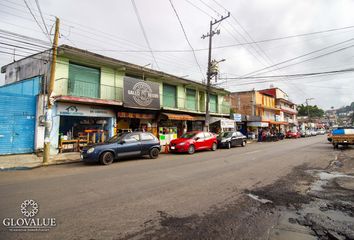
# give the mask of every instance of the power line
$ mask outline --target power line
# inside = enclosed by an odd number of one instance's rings
[[[26,0],[23,0],[27,8],[31,14],[38,26],[40,28],[44,35],[48,36],[48,38],[51,42],[50,35],[47,35],[46,32],[45,32],[40,24],[33,13]]]
[[[100,31],[101,30],[95,29],[94,33],[89,30],[88,32],[86,29],[94,29],[87,26],[82,25],[78,23],[74,23],[74,24],[79,26],[80,32],[77,32],[74,33],[82,36],[86,38],[85,39],[89,38],[96,41],[97,39],[97,42],[102,43],[102,37],[106,40],[111,40],[113,44],[117,44],[117,42],[122,42],[122,40],[114,35]],[[171,55],[166,56],[162,55],[158,57],[159,56],[155,56],[156,60],[161,59],[161,61],[164,61],[166,66],[171,66],[171,63],[173,63],[173,66],[180,65],[186,65],[182,68],[185,69],[186,67],[191,65],[185,62],[187,61],[180,61],[176,56],[169,54]],[[131,58],[138,59],[140,60],[144,58],[146,59],[146,57],[141,55],[137,56],[133,55],[124,55],[125,58]],[[138,45],[129,41],[127,41],[123,39],[123,41],[129,42],[128,43],[128,45],[134,45],[138,46]],[[18,11],[25,12],[23,13],[28,13],[28,11],[23,11],[16,8],[13,8]],[[90,35],[99,36],[99,38],[89,37]],[[75,27],[72,26],[64,23],[63,25],[69,26],[71,28],[70,29]],[[15,4],[22,7],[24,5],[20,5],[16,3],[8,2],[9,3]],[[72,43],[68,37],[64,36],[70,43]],[[85,32],[90,34],[82,34],[81,32]],[[102,33],[102,34],[97,35],[97,32]],[[90,45],[86,40],[85,43]],[[90,49],[85,48],[85,49],[89,50],[93,51]],[[131,51],[135,53],[136,50]],[[49,17],[48,13],[43,15],[48,15]],[[101,49],[102,52],[105,49]],[[151,52],[149,51],[145,51],[149,53]],[[67,20],[69,22],[73,22],[68,20]],[[93,50],[96,51],[100,51],[98,50]],[[189,51],[191,50],[186,50]],[[131,61],[133,60],[128,60]]]
[[[18,48],[29,50],[36,51],[38,52],[40,50],[36,49],[33,49],[26,47],[16,45],[4,42],[1,42],[0,40],[0,44],[13,47]]]
[[[40,6],[39,1],[37,0],[35,0],[37,8],[38,8],[40,15],[41,18],[45,29],[47,34],[49,37],[50,42],[52,43],[50,36],[50,34],[47,27],[44,19],[43,16]]]
[[[183,25],[179,16],[173,4],[172,0],[169,0],[171,6],[173,10],[174,11],[180,25],[183,32],[185,38],[192,51],[195,61],[198,66],[199,69],[202,76],[203,81],[205,82],[205,78],[200,65],[197,58],[194,50],[189,40]]]
[[[283,78],[284,76],[291,79],[287,79],[287,82],[292,80],[296,80],[303,79],[311,77],[326,76],[332,75],[343,74],[353,72],[354,72],[354,69],[352,68],[348,69],[344,69],[331,71],[325,72],[308,73],[300,74],[294,74],[274,76],[263,76],[259,78],[262,78],[266,80],[264,80],[236,83],[237,82],[235,82],[228,85],[234,86],[234,84],[238,84],[235,86],[247,85],[251,85],[255,84],[264,83],[275,82],[275,81],[276,79],[275,80],[271,79],[266,79],[267,78]],[[277,81],[276,82],[280,83],[283,83],[283,81]],[[316,81],[311,81],[314,82]]]
[[[291,64],[277,68],[280,69],[287,68],[302,63],[316,59],[333,54],[338,52],[343,51],[350,48],[354,47],[354,45],[349,45],[349,46],[338,49],[327,53],[323,54],[307,59],[306,59],[302,61]],[[267,72],[263,72],[263,74],[266,73],[271,72],[269,71],[265,71]]]
[[[354,68],[346,68],[348,69],[344,69],[329,71],[318,72],[308,73],[301,73],[293,74],[277,75],[259,76],[244,77],[240,77],[222,78],[219,79],[251,79],[262,78],[260,79],[269,78],[277,78],[292,77],[296,77],[300,76],[301,77],[306,76],[310,76],[328,74],[334,74],[350,72],[354,72]]]
[[[20,34],[9,31],[2,29],[0,29],[0,33],[3,34],[8,35],[6,36],[18,37],[16,38],[27,40],[38,43],[47,47],[50,47],[50,44],[48,42],[35,38],[30,37]]]
[[[153,52],[146,33],[142,22],[137,8],[135,2],[135,0],[131,0],[135,14],[136,14],[140,27],[144,36],[146,42],[151,54],[158,69],[159,69],[159,67]]]
[[[312,32],[299,34],[280,37],[261,40],[257,40],[253,42],[245,42],[236,44],[232,44],[219,46],[214,46],[213,49],[220,49],[233,47],[238,46],[248,45],[256,43],[263,43],[281,40],[292,38],[310,36],[308,35],[313,35],[343,30],[350,29],[354,28],[354,26],[346,26],[348,27],[334,28],[330,29],[321,31]],[[70,22],[80,27],[80,29],[86,28],[87,29],[92,29],[96,32],[94,33],[86,30],[82,30],[92,35],[97,36],[97,32],[101,32],[103,34],[107,36],[111,36],[115,38],[115,42],[117,40],[121,41],[125,41],[131,44],[138,46],[137,44],[127,40],[123,39],[111,34],[102,31],[98,29],[96,29],[70,21],[64,18],[65,21]],[[128,52],[150,52],[150,50],[140,50],[128,49],[124,50],[116,49],[86,49],[92,51],[98,51],[121,52],[123,53]],[[186,49],[182,49],[160,50],[156,49],[151,51],[156,52],[189,52],[192,50]],[[184,0],[194,7],[208,16],[214,19],[215,18],[199,7],[188,0]],[[194,49],[195,52],[208,50],[208,48],[200,48],[198,49]],[[9,1],[6,2],[20,6],[24,6],[23,5]],[[70,27],[74,27],[73,26],[63,23],[62,24]],[[16,8],[12,8],[22,12],[26,12]],[[48,20],[53,21],[52,18]],[[52,16],[48,14],[44,15]],[[2,5],[5,6],[7,5]]]
[[[243,75],[241,77],[249,76],[267,69],[272,68],[276,66],[278,66],[288,62],[290,62],[297,59],[313,54],[330,48],[346,43],[354,40],[354,38],[352,38],[335,44],[330,45],[326,47],[303,54],[299,56],[295,57],[289,59],[275,64],[271,66],[267,67],[254,71],[251,72]]]

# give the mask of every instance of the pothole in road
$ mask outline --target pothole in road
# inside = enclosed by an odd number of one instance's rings
[[[277,208],[280,214],[277,225],[273,228],[270,234],[270,239],[290,239],[294,238],[305,239],[354,239],[354,176],[337,172],[331,172],[320,170],[307,170],[306,172],[310,174],[315,174],[318,179],[311,184],[306,194],[312,197],[311,202],[304,204],[299,208],[293,208],[285,207]]]

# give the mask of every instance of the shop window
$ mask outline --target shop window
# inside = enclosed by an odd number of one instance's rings
[[[186,89],[186,108],[190,110],[196,110],[196,90],[190,89]]]
[[[212,112],[216,113],[218,109],[217,108],[217,95],[211,94],[210,95],[210,99],[209,104],[210,108],[210,112]]]
[[[80,65],[69,62],[69,70],[68,91],[69,95],[86,97],[99,98],[100,82],[100,70],[95,68]]]
[[[176,86],[167,84],[163,84],[163,106],[166,107],[176,108],[177,104],[177,91]]]

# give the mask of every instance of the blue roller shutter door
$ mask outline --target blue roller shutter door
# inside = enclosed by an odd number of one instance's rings
[[[0,154],[30,153],[34,150],[35,123],[36,101],[36,96],[24,96],[16,94],[0,94],[0,111],[2,114],[0,117]]]

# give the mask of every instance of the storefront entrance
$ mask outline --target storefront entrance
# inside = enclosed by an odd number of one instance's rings
[[[157,136],[157,124],[155,118],[156,115],[152,113],[145,113],[127,112],[119,111],[117,115],[118,119],[117,120],[117,132],[118,134],[124,132],[139,131],[150,132],[156,136]]]
[[[69,103],[58,103],[57,114],[59,118],[58,130],[58,145],[59,153],[70,151],[78,151],[88,144],[102,143],[114,135],[115,117],[114,111],[111,110],[102,106],[97,106]]]

